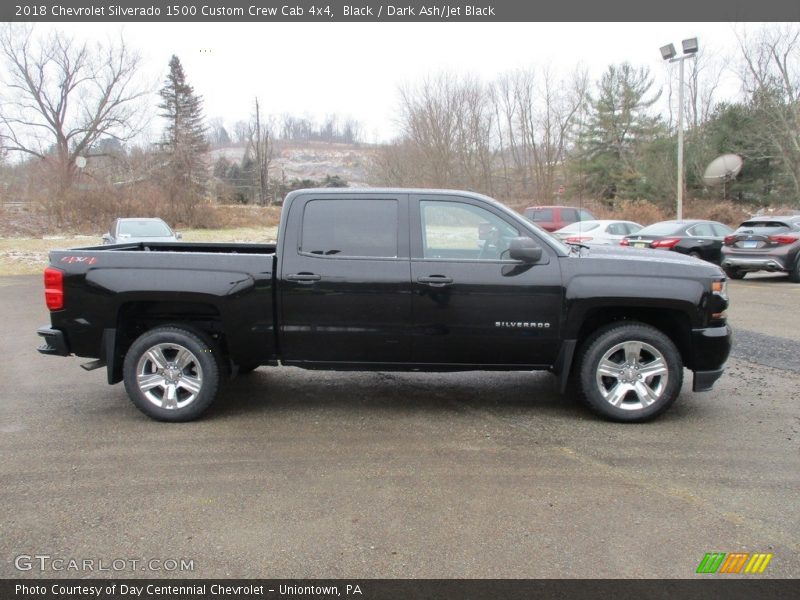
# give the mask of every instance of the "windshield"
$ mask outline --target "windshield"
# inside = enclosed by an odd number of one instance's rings
[[[666,235],[675,234],[681,231],[684,226],[682,224],[671,222],[663,222],[650,225],[639,230],[636,234],[639,235]]]
[[[131,221],[126,221],[119,222],[118,229],[118,235],[124,235],[136,238],[145,237],[171,237],[173,234],[169,227],[162,221],[153,221],[149,220]]]

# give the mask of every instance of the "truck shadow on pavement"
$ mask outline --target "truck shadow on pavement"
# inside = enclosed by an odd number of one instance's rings
[[[411,373],[405,372],[333,372],[311,371],[288,367],[263,367],[248,375],[237,377],[224,385],[205,418],[228,417],[274,412],[295,411],[301,414],[323,410],[342,412],[399,413],[415,414],[424,413],[442,414],[484,408],[503,413],[512,413],[533,411],[572,418],[583,416],[593,418],[574,393],[558,394],[555,389],[555,379],[547,373],[512,372]]]

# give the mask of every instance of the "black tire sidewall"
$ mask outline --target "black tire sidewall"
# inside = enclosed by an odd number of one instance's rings
[[[210,405],[216,397],[220,381],[220,370],[218,354],[213,344],[196,332],[183,328],[170,326],[156,328],[145,333],[135,340],[126,353],[123,367],[124,385],[129,397],[136,407],[145,414],[156,420],[174,422],[190,421],[199,417]],[[136,379],[137,364],[143,354],[150,348],[160,343],[174,343],[186,347],[197,359],[203,374],[203,382],[202,387],[196,399],[186,407],[173,409],[163,409],[151,403],[139,388]]]
[[[619,422],[640,422],[652,419],[663,413],[673,404],[681,390],[683,381],[683,363],[677,347],[665,334],[651,326],[640,323],[624,323],[603,327],[590,337],[583,346],[579,370],[579,379],[584,399],[594,411],[608,419]],[[644,342],[656,348],[663,355],[667,365],[669,377],[666,389],[659,400],[647,408],[636,410],[628,410],[611,406],[602,396],[597,388],[595,377],[597,366],[604,353],[617,344],[633,340]]]
[[[789,273],[789,281],[793,283],[800,283],[800,254],[799,252],[795,262],[794,267]]]
[[[724,270],[727,277],[733,280],[739,280],[743,279],[746,273],[736,268],[729,268]]]

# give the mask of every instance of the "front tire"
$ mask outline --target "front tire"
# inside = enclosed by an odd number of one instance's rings
[[[683,383],[683,363],[679,352],[674,343],[665,334],[651,326],[640,323],[610,324],[598,330],[585,343],[579,370],[579,378],[584,398],[593,410],[608,419],[619,422],[640,422],[652,419],[666,411],[677,398]]]
[[[220,362],[215,348],[197,333],[183,328],[170,326],[153,329],[143,334],[132,343],[125,357],[123,368],[125,388],[130,398],[139,410],[156,420],[174,422],[189,421],[197,418],[208,408],[215,398],[220,384]]]

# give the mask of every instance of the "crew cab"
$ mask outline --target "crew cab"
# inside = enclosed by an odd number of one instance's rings
[[[294,191],[285,198],[276,244],[136,243],[53,251],[44,274],[45,296],[51,323],[37,332],[44,338],[43,354],[91,358],[85,369],[105,367],[110,385],[122,381],[132,402],[149,417],[170,422],[196,419],[212,403],[225,379],[261,366],[288,365],[310,369],[451,371],[466,370],[550,370],[563,393],[571,379],[591,407],[604,417],[619,421],[644,421],[663,413],[681,393],[685,366],[694,372],[693,391],[707,391],[722,374],[732,341],[724,312],[728,304],[725,275],[718,266],[673,253],[565,245],[502,204],[479,194],[447,190],[326,188]]]

